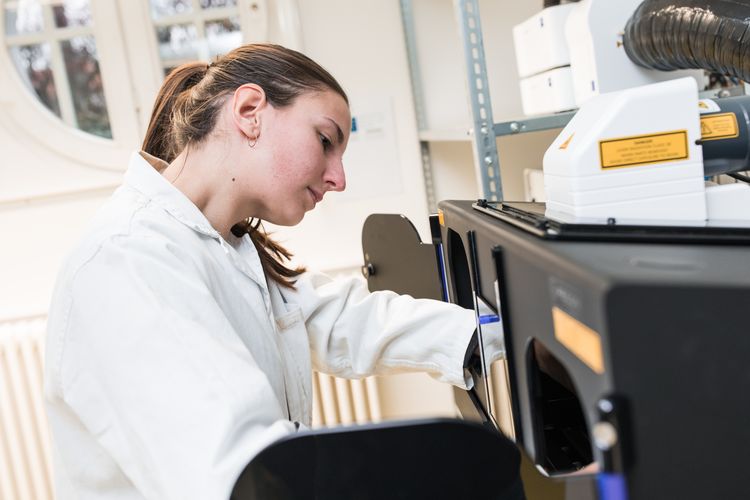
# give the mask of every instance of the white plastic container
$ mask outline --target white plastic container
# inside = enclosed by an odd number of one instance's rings
[[[513,28],[513,35],[518,72],[521,79],[555,68],[571,64],[565,36],[565,27],[567,19],[575,4],[569,3],[546,8]]]
[[[535,115],[552,113],[574,109],[576,106],[573,88],[571,68],[567,66],[550,70],[521,80],[520,85],[523,112],[527,115]]]
[[[738,225],[746,227],[750,226],[750,185],[743,183],[733,183],[721,185],[707,185],[706,190],[706,195],[708,215],[708,219],[715,225],[729,225],[734,226]]]

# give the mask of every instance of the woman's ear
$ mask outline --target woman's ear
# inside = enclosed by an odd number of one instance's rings
[[[267,104],[266,96],[264,90],[256,84],[248,83],[237,88],[234,93],[232,103],[232,113],[233,121],[241,133],[249,140],[257,140],[260,133],[260,113]]]

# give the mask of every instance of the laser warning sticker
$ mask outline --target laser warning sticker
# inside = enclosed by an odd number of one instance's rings
[[[707,113],[717,113],[721,111],[721,109],[718,104],[714,101],[710,99],[701,99],[698,103],[699,112],[702,114]]]
[[[722,139],[735,138],[739,136],[739,128],[736,115],[730,112],[730,113],[713,114],[701,116],[701,132],[703,141],[716,140]]]
[[[572,133],[559,147],[560,150],[566,150],[570,144],[572,140],[575,135],[575,133]]]
[[[601,337],[596,331],[587,326],[557,307],[553,307],[552,310],[554,334],[555,338],[577,357],[593,371],[599,374],[604,373],[604,363],[602,350]]]
[[[688,135],[686,130],[627,137],[600,141],[600,157],[602,170],[629,167],[633,167],[666,162],[685,160],[689,158]]]

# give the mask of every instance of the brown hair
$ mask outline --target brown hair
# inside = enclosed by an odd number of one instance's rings
[[[224,98],[244,83],[255,83],[264,89],[268,103],[277,108],[291,105],[298,96],[308,92],[332,90],[348,101],[346,94],[339,84],[325,69],[301,53],[274,44],[248,44],[233,50],[210,64],[195,62],[183,64],[168,74],[159,91],[143,143],[142,150],[169,163],[188,146],[200,143],[213,129]],[[270,238],[260,227],[260,220],[248,219],[232,226],[231,232],[236,236],[249,235],[258,251],[266,275],[283,286],[293,288],[295,277],[304,272],[304,268],[291,269],[284,264],[292,254]]]

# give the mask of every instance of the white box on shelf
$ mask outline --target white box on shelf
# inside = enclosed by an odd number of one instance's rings
[[[570,3],[546,8],[513,28],[513,34],[516,58],[519,77],[523,78],[555,68],[570,65],[570,58],[565,37],[565,27],[568,16],[576,4]]]
[[[521,80],[520,85],[522,104],[524,115],[538,115],[559,112],[576,108],[572,80],[571,68],[567,66],[547,71]]]
[[[523,170],[524,184],[524,201],[529,202],[546,202],[546,196],[544,182],[544,174],[542,169],[526,168]]]

